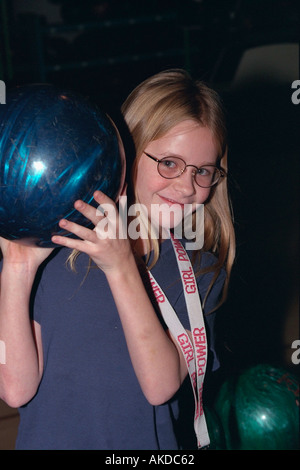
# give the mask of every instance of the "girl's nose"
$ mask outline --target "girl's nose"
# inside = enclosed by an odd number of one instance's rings
[[[195,169],[193,168],[186,168],[181,175],[173,180],[176,190],[180,192],[186,196],[194,195],[196,191],[195,186],[196,185],[194,177],[195,177]]]

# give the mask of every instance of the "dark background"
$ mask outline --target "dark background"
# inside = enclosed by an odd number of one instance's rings
[[[294,370],[292,342],[299,339],[298,306],[298,218],[299,204],[298,181],[299,169],[298,165],[299,105],[292,103],[292,82],[298,79],[298,9],[294,0],[181,0],[133,1],[119,0],[104,1],[90,0],[47,0],[8,1],[0,0],[0,79],[5,81],[7,88],[30,82],[48,82],[69,88],[89,97],[111,115],[117,122],[120,105],[127,95],[141,80],[161,70],[172,67],[183,67],[218,90],[222,96],[227,112],[230,148],[229,157],[230,166],[229,185],[233,205],[237,238],[237,257],[233,272],[228,301],[218,314],[218,321],[223,363],[230,370],[252,364],[266,362],[283,365]],[[248,56],[250,62],[241,70],[242,65]]]

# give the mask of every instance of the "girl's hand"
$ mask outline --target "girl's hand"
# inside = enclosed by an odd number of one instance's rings
[[[11,241],[4,238],[0,237],[0,248],[2,252],[4,263],[8,263],[16,265],[26,265],[31,269],[36,270],[41,263],[46,259],[53,250],[53,248],[42,248],[35,246],[24,245],[18,242]]]
[[[83,252],[90,256],[100,269],[107,273],[126,266],[126,262],[132,254],[131,247],[127,235],[122,224],[119,224],[119,213],[115,204],[110,198],[100,191],[94,192],[94,199],[99,205],[98,210],[80,200],[75,202],[74,207],[94,225],[95,229],[90,229],[64,219],[59,222],[60,227],[76,235],[80,239],[74,239],[62,236],[56,236],[52,237],[52,241],[57,244]]]

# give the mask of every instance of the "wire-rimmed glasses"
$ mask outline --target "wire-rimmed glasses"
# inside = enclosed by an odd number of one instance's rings
[[[179,177],[183,174],[187,167],[192,167],[196,170],[193,173],[194,179],[197,185],[203,188],[208,188],[213,186],[219,183],[220,179],[226,176],[225,171],[214,165],[205,165],[198,167],[194,165],[187,165],[185,161],[182,158],[173,156],[163,157],[161,160],[155,157],[146,152],[144,152],[146,156],[157,162],[157,169],[159,174],[164,178],[169,179],[173,179]]]

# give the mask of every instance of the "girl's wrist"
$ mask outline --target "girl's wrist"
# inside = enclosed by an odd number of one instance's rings
[[[1,276],[2,278],[2,284],[3,282],[3,278],[16,284],[19,280],[22,283],[26,282],[32,284],[35,277],[39,266],[34,263],[22,262],[18,261],[14,263],[4,259],[3,264]]]
[[[109,282],[123,282],[121,281],[128,279],[129,275],[131,274],[137,270],[137,267],[135,259],[133,254],[131,253],[129,257],[126,261],[127,262],[122,262],[118,263],[118,266],[109,268],[108,269],[104,271],[107,278]]]

